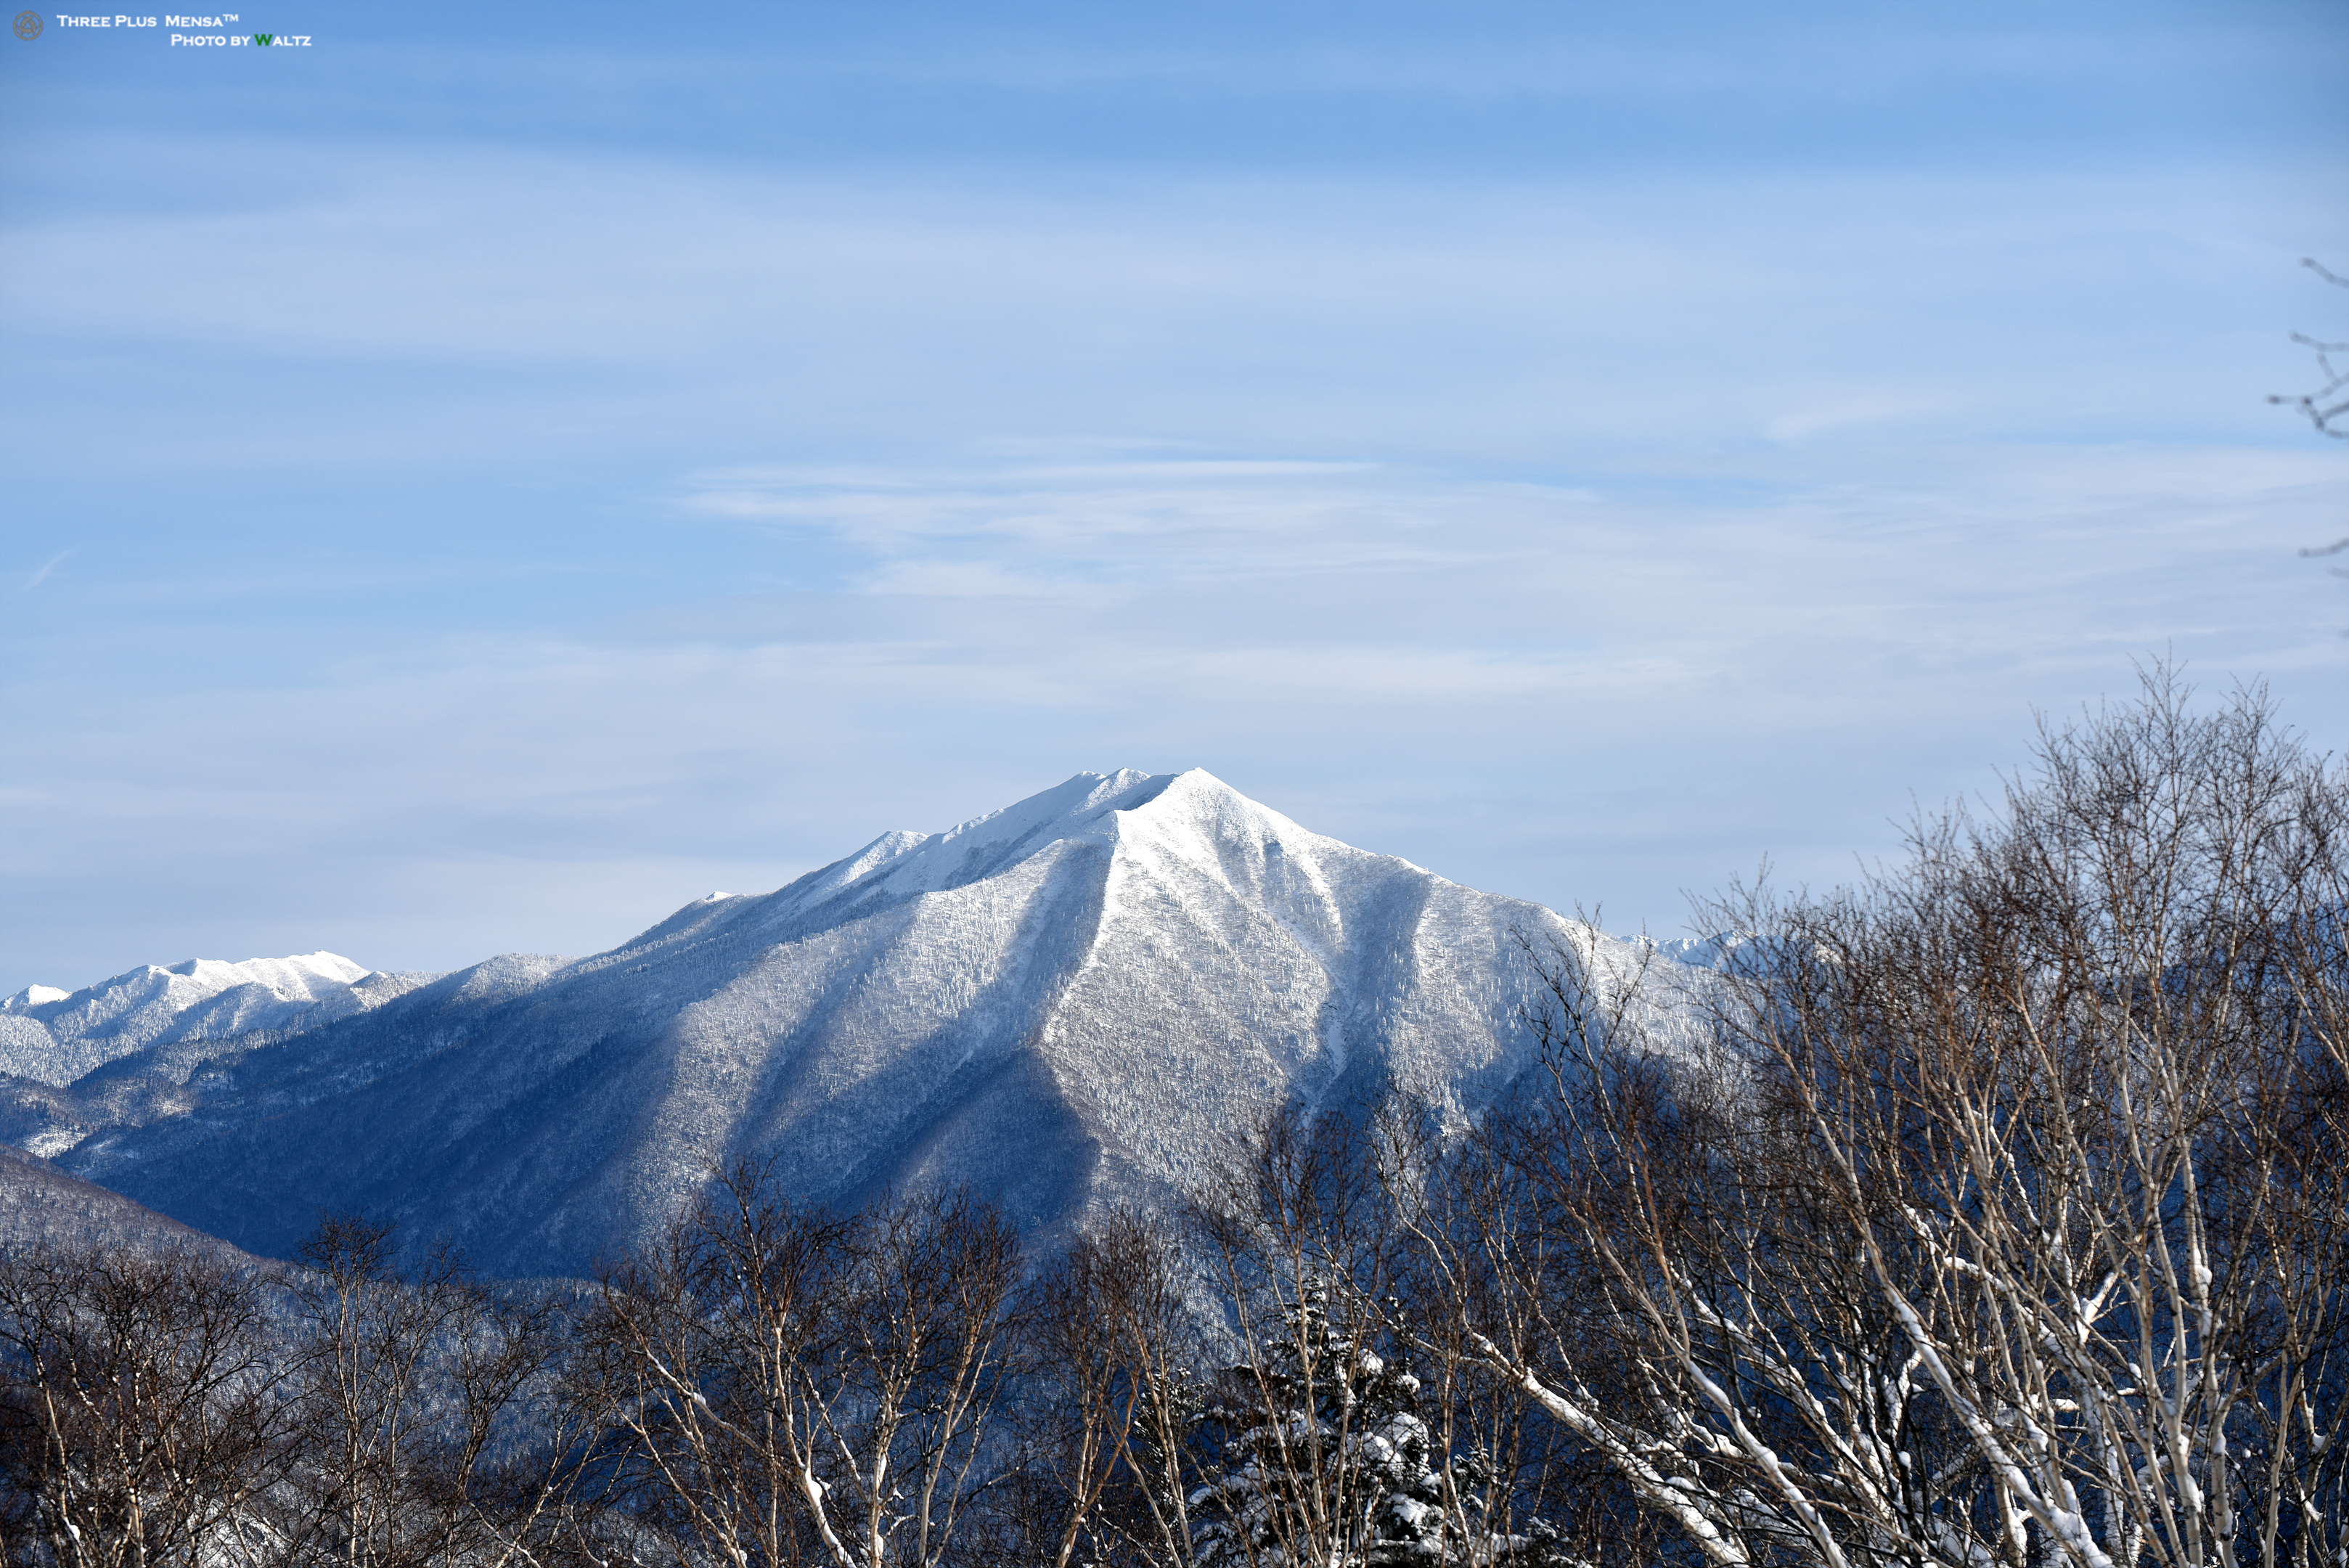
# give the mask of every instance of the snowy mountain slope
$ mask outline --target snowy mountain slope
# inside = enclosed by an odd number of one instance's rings
[[[207,1253],[223,1262],[241,1263],[252,1261],[230,1245],[145,1208],[109,1189],[65,1174],[42,1158],[0,1145],[0,1238],[9,1246],[176,1248]]]
[[[71,993],[36,985],[0,1000],[0,1073],[55,1086],[67,1085],[110,1062],[184,1043],[219,1042],[260,1032],[314,1026],[365,1010],[406,987],[398,977],[378,976],[340,955],[323,951],[281,959],[255,959],[238,963],[194,959],[165,968],[149,965]]]
[[[582,961],[501,958],[190,1076],[171,1114],[100,1129],[59,1161],[68,1168],[254,1251],[283,1254],[327,1207],[364,1208],[459,1240],[483,1266],[509,1274],[585,1271],[598,1254],[643,1240],[719,1160],[757,1157],[803,1198],[841,1201],[931,1178],[974,1182],[1047,1230],[1098,1201],[1160,1197],[1209,1172],[1227,1137],[1288,1096],[1340,1101],[1398,1079],[1483,1105],[1526,1065],[1529,1044],[1515,1016],[1529,976],[1512,929],[1627,956],[1630,950],[1533,905],[1465,889],[1410,864],[1315,835],[1198,771],[1175,775],[1088,774],[940,835],[895,833],[770,895],[699,899],[620,948]]]

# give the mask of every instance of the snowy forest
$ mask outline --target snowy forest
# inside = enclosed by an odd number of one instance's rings
[[[1920,818],[1903,862],[1831,894],[1734,888],[1701,912],[1719,961],[1671,978],[1542,945],[1526,1012],[1541,1058],[1501,1107],[1476,1118],[1410,1083],[1367,1105],[1291,1108],[1236,1137],[1219,1177],[1174,1210],[1107,1210],[1071,1234],[1028,1234],[980,1193],[911,1190],[851,1213],[804,1207],[753,1164],[719,1170],[658,1242],[582,1281],[495,1282],[364,1215],[328,1215],[296,1260],[265,1264],[219,1250],[14,1248],[0,1267],[0,1558],[27,1566],[706,1564],[709,1567],[1400,1568],[1462,1564],[2342,1568],[2349,1560],[2349,770],[2299,743],[2255,691],[2201,711],[2160,670],[2139,702],[2043,730],[2038,757],[1993,805]]]

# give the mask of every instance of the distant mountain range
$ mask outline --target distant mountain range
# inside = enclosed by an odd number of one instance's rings
[[[484,1270],[508,1275],[579,1272],[650,1234],[719,1160],[759,1158],[803,1199],[844,1202],[923,1180],[970,1181],[1048,1233],[1104,1201],[1159,1201],[1210,1172],[1230,1136],[1285,1100],[1350,1104],[1398,1081],[1481,1108],[1528,1064],[1531,1043],[1516,1014],[1532,976],[1514,932],[1625,961],[1631,948],[1534,904],[1473,891],[1408,863],[1313,834],[1197,770],[1178,774],[1090,774],[940,835],[896,832],[763,897],[710,894],[612,951],[582,960],[507,955],[443,977],[375,974],[335,955],[143,970],[72,994],[35,988],[0,1002],[0,1134],[77,1176],[254,1252],[284,1256],[328,1208],[358,1210],[457,1241]]]
[[[67,1085],[110,1062],[177,1045],[199,1046],[268,1032],[309,1028],[364,1010],[409,988],[409,978],[375,973],[346,958],[324,951],[276,960],[258,959],[238,963],[194,959],[166,968],[150,965],[71,993],[37,984],[0,1000],[0,1072],[55,1085]]]

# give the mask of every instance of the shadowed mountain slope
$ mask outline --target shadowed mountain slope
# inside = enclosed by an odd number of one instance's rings
[[[146,1208],[109,1189],[67,1174],[47,1161],[12,1147],[0,1144],[0,1247],[181,1249],[205,1253],[228,1263],[252,1261],[231,1245]]]

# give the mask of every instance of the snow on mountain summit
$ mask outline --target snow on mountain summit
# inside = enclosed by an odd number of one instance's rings
[[[1346,1106],[1402,1082],[1471,1110],[1498,1096],[1532,1059],[1519,1009],[1534,981],[1517,934],[1598,951],[1630,948],[1542,908],[1461,887],[1409,863],[1315,834],[1197,768],[1182,774],[1089,773],[940,833],[892,832],[768,895],[699,898],[612,951],[578,961],[498,959],[208,1070],[181,1115],[92,1132],[61,1164],[254,1251],[283,1254],[328,1206],[396,1217],[505,1273],[584,1272],[597,1255],[643,1240],[723,1160],[751,1157],[804,1200],[845,1202],[924,1180],[969,1182],[1048,1231],[1103,1202],[1160,1199],[1216,1169],[1228,1136],[1286,1100]]]
[[[904,897],[947,889],[975,881],[1048,844],[1087,832],[1109,814],[1140,805],[1165,788],[1177,775],[1149,775],[1127,768],[1110,774],[1081,773],[1055,788],[934,835],[900,830],[885,834],[855,854],[781,890],[795,897],[792,908],[812,908],[844,889],[863,883],[871,891]]]
[[[190,960],[169,966],[146,965],[73,992],[36,985],[0,1002],[0,1071],[60,1087],[116,1059],[175,1041],[219,1039],[288,1025],[299,1016],[318,1023],[361,1010],[367,1000],[353,987],[373,972],[341,955],[322,951],[283,958],[243,961]]]

